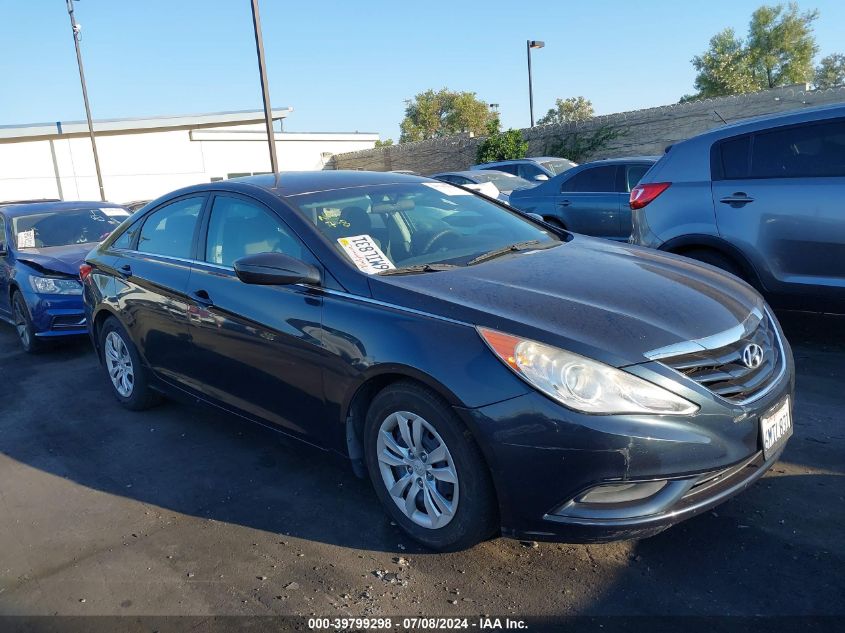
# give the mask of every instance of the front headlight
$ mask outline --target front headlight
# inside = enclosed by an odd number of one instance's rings
[[[531,340],[517,337],[485,328],[478,328],[479,333],[498,357],[517,374],[537,389],[567,407],[584,413],[599,414],[645,413],[656,414],[689,415],[697,411],[698,406],[665,389],[626,372],[588,358]]]
[[[30,276],[29,280],[32,287],[35,292],[42,294],[71,295],[82,295],[82,288],[80,282],[74,279],[44,277]]]

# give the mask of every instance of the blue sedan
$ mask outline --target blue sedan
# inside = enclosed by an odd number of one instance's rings
[[[594,236],[626,242],[632,231],[631,212],[628,203],[630,192],[659,157],[643,156],[593,161],[570,169],[530,189],[513,191],[508,203],[523,211],[540,215],[549,223],[563,229]]]
[[[99,242],[110,234],[130,213],[119,205],[101,202],[33,202],[0,206],[0,319],[14,324],[24,351],[36,353],[45,339],[71,335],[85,335],[86,330],[79,270],[86,254]]]

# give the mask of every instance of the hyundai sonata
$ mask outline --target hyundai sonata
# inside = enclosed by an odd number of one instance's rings
[[[461,549],[497,533],[525,538],[591,541],[648,536],[722,502],[760,477],[778,458],[792,429],[793,362],[781,329],[761,297],[747,284],[714,268],[672,255],[568,233],[450,184],[403,174],[330,171],[268,175],[189,187],[159,199],[128,220],[89,256],[81,271],[90,333],[117,399],[131,410],[151,406],[160,392],[186,395],[349,458],[357,474],[368,475],[387,514],[411,536],[434,549]]]

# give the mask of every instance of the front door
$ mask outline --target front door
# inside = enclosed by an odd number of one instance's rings
[[[322,298],[319,290],[301,285],[279,286],[247,285],[237,277],[232,266],[234,261],[244,256],[265,252],[280,252],[317,264],[308,250],[277,214],[259,202],[232,194],[219,194],[214,197],[204,229],[204,246],[190,276],[188,315],[192,345],[190,387],[204,397],[227,408],[241,412],[252,418],[273,423],[299,435],[314,435],[321,424],[327,422],[323,409],[321,326]]]
[[[11,318],[11,311],[9,287],[9,281],[11,273],[11,268],[9,264],[10,248],[6,232],[6,221],[4,216],[0,215],[0,318]]]

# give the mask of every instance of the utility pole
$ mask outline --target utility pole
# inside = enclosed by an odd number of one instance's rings
[[[74,41],[80,79],[89,133],[93,154],[95,167],[99,188],[101,201],[106,201],[96,142],[94,133],[91,113],[86,84],[84,73],[80,44],[80,34],[81,28],[79,24],[75,21],[73,4],[74,0],[66,0]]]
[[[271,165],[271,169],[274,174],[278,173],[278,165],[275,142],[275,136],[273,128],[272,114],[268,83],[266,71],[266,65],[258,4],[258,0],[251,0],[253,22],[261,85],[266,127],[267,131]]]
[[[531,60],[531,48],[543,48],[545,44],[543,41],[527,40],[527,44],[526,48],[527,52],[528,78],[530,113],[530,124],[532,129],[535,124],[534,120],[533,99],[532,73]]]

